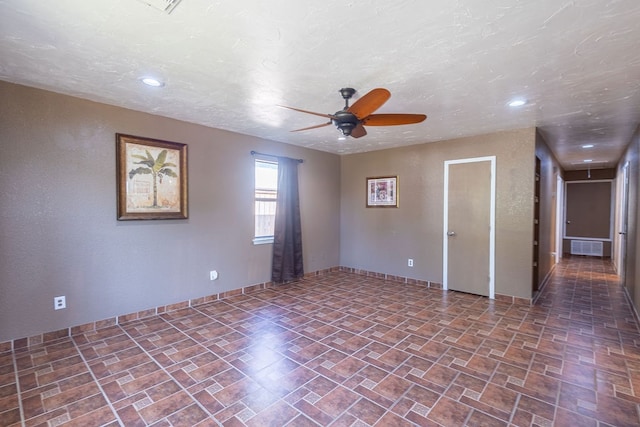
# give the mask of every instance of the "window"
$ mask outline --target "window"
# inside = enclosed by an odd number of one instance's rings
[[[272,161],[261,159],[255,159],[255,201],[254,205],[255,227],[255,231],[254,244],[273,243],[275,214],[276,210],[277,187],[278,165],[276,161]]]

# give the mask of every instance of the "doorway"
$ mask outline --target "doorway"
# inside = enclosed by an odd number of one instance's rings
[[[443,288],[487,296],[495,299],[495,238],[496,156],[473,158],[445,161],[444,176]]]
[[[620,212],[618,222],[618,232],[616,262],[617,271],[620,277],[620,281],[625,288],[626,286],[627,242],[628,221],[629,201],[629,164],[627,161],[622,169],[622,176],[620,200]]]
[[[614,205],[615,197],[611,179],[603,179],[599,180],[589,180],[569,181],[565,182],[565,189],[564,212],[565,217],[564,228],[564,252],[574,255],[596,256],[609,258],[612,254],[612,238],[614,227]]]
[[[541,194],[541,159],[536,156],[535,171],[534,197],[533,240],[532,284],[532,295],[539,290],[539,280],[540,258],[540,216]]]
[[[559,263],[563,255],[563,225],[565,221],[562,206],[563,208],[564,192],[564,183],[563,179],[557,171],[556,174],[556,189],[555,212],[555,216],[556,220],[555,225],[555,264]]]

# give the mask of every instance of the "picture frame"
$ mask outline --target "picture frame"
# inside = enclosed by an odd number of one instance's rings
[[[187,148],[186,144],[117,133],[116,138],[117,213],[117,220],[143,220],[188,219],[188,179]]]
[[[399,199],[398,196],[398,176],[384,176],[380,177],[366,177],[366,207],[386,207],[397,208]]]

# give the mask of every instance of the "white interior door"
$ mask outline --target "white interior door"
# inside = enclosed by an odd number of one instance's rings
[[[495,298],[495,273],[495,156],[445,161],[444,196],[443,265],[443,288],[487,296],[491,298]]]

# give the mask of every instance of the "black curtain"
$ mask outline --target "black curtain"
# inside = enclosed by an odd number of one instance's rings
[[[297,167],[299,163],[298,159],[279,158],[278,165],[278,180],[276,210],[274,228],[274,237],[272,267],[272,281],[276,283],[282,283],[300,278],[304,275],[303,266],[302,239],[301,224],[298,191],[298,178]]]

